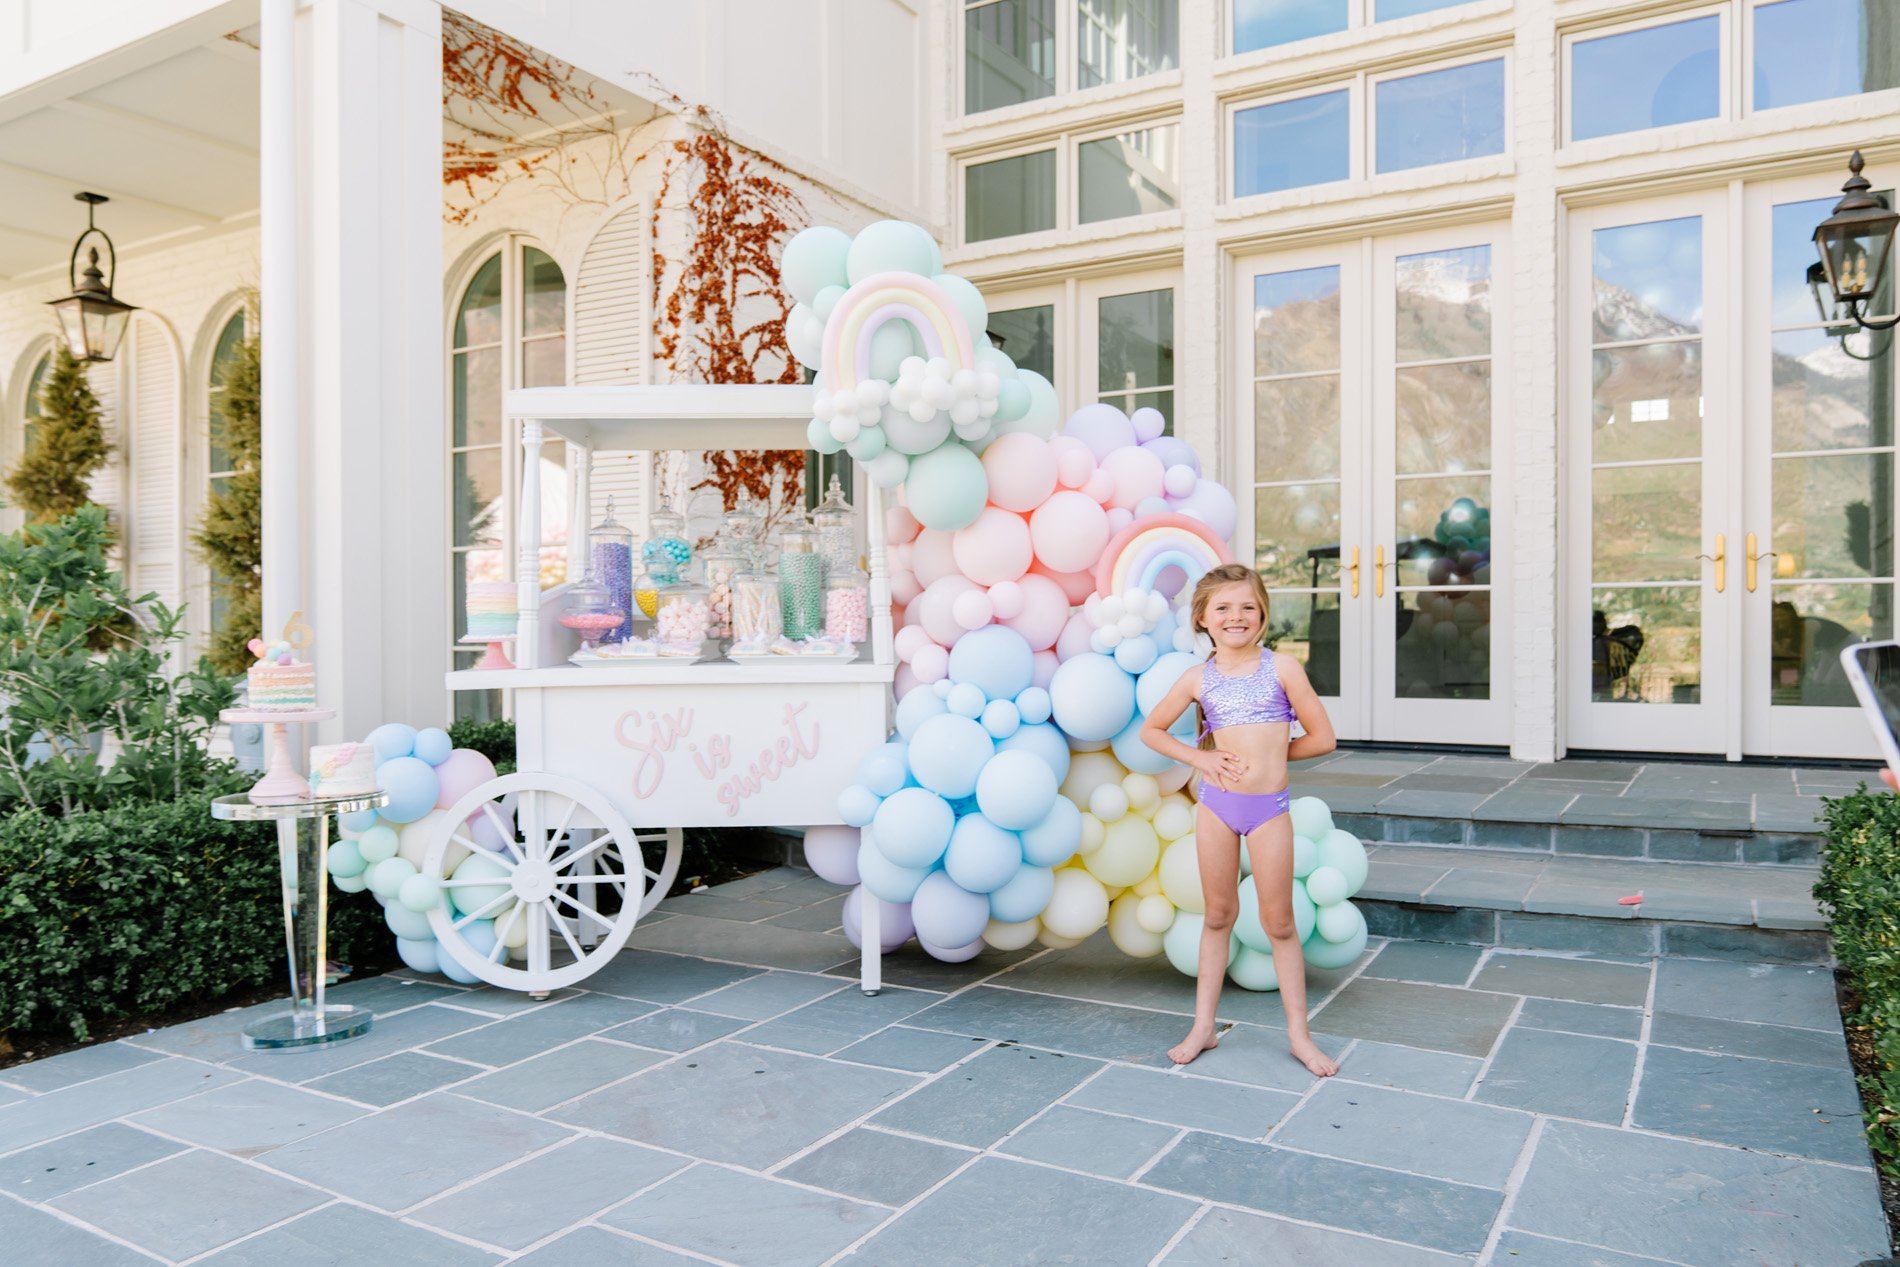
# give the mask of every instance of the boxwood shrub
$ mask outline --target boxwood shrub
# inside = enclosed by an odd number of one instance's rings
[[[1853,986],[1854,1008],[1845,1019],[1871,1043],[1874,1068],[1860,1076],[1870,1146],[1885,1175],[1900,1182],[1900,796],[1865,790],[1826,802],[1826,841],[1815,896],[1829,918],[1837,960]]]
[[[217,794],[244,789],[255,776],[224,771],[205,790],[168,801],[130,802],[55,818],[23,809],[0,820],[0,1010],[0,1037],[17,1043],[33,1037],[87,1039],[98,1028],[135,1017],[157,1017],[191,1003],[208,1005],[239,990],[287,981],[279,867],[273,824],[213,821],[208,802]],[[369,894],[345,895],[332,890],[329,915],[330,956],[359,963],[362,955],[384,956],[393,942]]]

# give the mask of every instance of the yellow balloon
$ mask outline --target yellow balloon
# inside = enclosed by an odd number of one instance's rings
[[[1085,938],[1073,937],[1063,937],[1052,933],[1045,928],[1040,934],[1038,938],[1043,945],[1049,948],[1060,950],[1070,949],[1081,944]]]
[[[1195,811],[1191,802],[1180,796],[1169,796],[1162,799],[1153,816],[1156,833],[1163,841],[1172,841],[1190,835],[1195,828]]]
[[[1125,887],[1138,883],[1154,871],[1159,855],[1160,846],[1151,824],[1138,816],[1127,816],[1108,826],[1103,844],[1086,858],[1088,870],[1107,887]]]
[[[1176,908],[1164,895],[1140,895],[1136,909],[1136,920],[1144,930],[1158,936],[1166,932],[1175,918]]]
[[[421,818],[397,828],[399,838],[398,855],[409,861],[421,871],[424,858],[433,835],[450,831],[448,810],[434,809]],[[471,851],[463,845],[451,841],[445,852],[442,877],[452,876]]]
[[[1170,902],[1179,909],[1198,914],[1205,913],[1205,901],[1198,869],[1195,839],[1187,837],[1170,844],[1162,854],[1158,871],[1163,891]]]
[[[1084,810],[1088,809],[1091,795],[1099,787],[1110,784],[1118,784],[1128,771],[1108,750],[1094,752],[1076,752],[1072,754],[1069,773],[1060,786],[1060,793]]]
[[[1040,920],[1035,918],[1025,921],[1008,923],[991,920],[986,926],[982,935],[984,942],[994,948],[1007,951],[1022,949],[1034,942],[1041,930]]]
[[[1108,933],[1113,944],[1124,953],[1134,958],[1148,958],[1160,954],[1163,948],[1161,933],[1148,931],[1139,920],[1139,908],[1144,900],[1129,893],[1111,904],[1107,922]]]
[[[526,912],[521,910],[518,903],[503,910],[494,920],[499,942],[513,950],[523,948],[527,945],[529,921]]]
[[[1151,817],[1160,800],[1159,785],[1153,776],[1137,772],[1128,775],[1122,779],[1121,786],[1132,811],[1146,817]]]
[[[1104,925],[1108,912],[1108,900],[1106,890],[1091,874],[1074,870],[1059,870],[1055,875],[1052,895],[1041,917],[1045,932],[1044,941],[1048,942],[1047,934],[1079,941],[1091,935]]]
[[[1138,896],[1144,897],[1159,895],[1162,891],[1160,879],[1158,874],[1151,874],[1131,889]]]
[[[1082,816],[1082,827],[1078,849],[1078,855],[1088,855],[1100,848],[1106,837],[1105,824],[1091,813],[1084,812]]]

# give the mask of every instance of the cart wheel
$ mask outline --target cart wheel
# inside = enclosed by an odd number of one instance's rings
[[[634,838],[639,844],[643,857],[651,856],[644,851],[653,850],[661,853],[658,870],[645,868],[645,890],[640,900],[639,914],[643,917],[653,910],[669,893],[680,869],[683,853],[683,832],[679,827],[634,829]]]
[[[680,832],[651,829],[638,833],[603,794],[572,779],[545,773],[514,773],[487,782],[461,798],[444,818],[447,825],[429,843],[419,872],[440,881],[449,900],[429,913],[440,950],[482,981],[503,988],[540,994],[577,983],[610,961],[623,948],[640,916],[663,896],[679,866]],[[470,854],[487,860],[486,875],[456,874]],[[664,840],[666,848],[658,871],[645,866],[643,848],[656,848]],[[470,927],[480,922],[492,936],[475,937]]]

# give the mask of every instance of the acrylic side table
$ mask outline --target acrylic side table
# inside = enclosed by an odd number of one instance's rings
[[[259,804],[247,794],[226,795],[212,801],[212,817],[229,821],[268,821],[275,822],[282,880],[285,930],[292,991],[289,1010],[252,1023],[244,1028],[242,1040],[246,1049],[300,1048],[338,1042],[363,1034],[372,1026],[370,1011],[345,1005],[325,1005],[328,889],[327,855],[331,821],[338,814],[379,808],[388,802],[385,793],[379,792]]]

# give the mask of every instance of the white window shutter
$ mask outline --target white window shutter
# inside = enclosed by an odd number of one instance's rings
[[[121,424],[120,379],[123,362],[115,361],[89,365],[87,375],[89,384],[100,405],[102,428],[109,451],[104,463],[90,479],[90,494],[93,501],[107,510],[109,521],[118,536],[111,556],[122,565],[125,558],[127,527],[124,511],[124,477],[125,469],[124,430]]]
[[[608,219],[598,230],[582,258],[575,284],[575,385],[644,383],[649,330],[648,303],[647,210],[633,203]],[[638,531],[645,520],[648,483],[648,455],[638,451],[597,451],[592,470],[589,525],[603,517],[609,496],[613,499],[616,519]]]
[[[154,323],[142,320],[136,324],[129,398],[129,450],[131,503],[129,513],[130,587],[136,595],[155,591],[161,601],[174,606],[182,601],[180,438],[178,367],[168,339]]]

